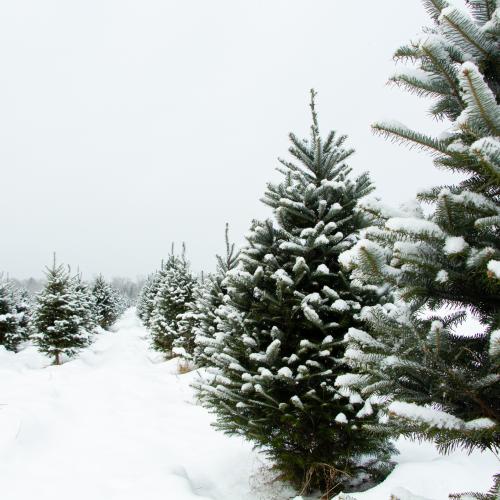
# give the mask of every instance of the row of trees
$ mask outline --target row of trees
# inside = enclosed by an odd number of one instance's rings
[[[376,123],[373,130],[397,141],[420,147],[431,154],[437,167],[460,173],[460,181],[448,186],[437,186],[419,194],[417,200],[430,206],[426,217],[419,203],[397,210],[365,197],[374,189],[367,173],[354,178],[346,160],[354,153],[334,131],[321,137],[315,107],[315,93],[311,96],[312,126],[309,140],[290,135],[292,161],[280,160],[281,182],[268,185],[263,200],[272,210],[272,219],[253,222],[246,246],[237,254],[228,243],[227,259],[218,258],[218,272],[199,285],[188,272],[185,259],[171,256],[163,268],[149,279],[139,301],[139,314],[152,333],[154,346],[172,355],[177,346],[199,366],[206,366],[207,377],[196,385],[200,399],[217,417],[217,426],[227,433],[242,435],[263,449],[271,458],[282,476],[305,492],[318,489],[328,498],[339,490],[361,490],[381,480],[392,469],[391,455],[395,453],[391,438],[402,435],[433,440],[444,454],[457,446],[497,453],[500,446],[500,115],[499,15],[495,0],[468,0],[470,13],[461,12],[443,0],[423,0],[434,22],[419,39],[397,50],[396,59],[413,65],[391,78],[393,83],[432,100],[431,115],[448,121],[447,129],[438,139],[395,123]],[[471,315],[480,326],[464,335],[457,329]],[[489,495],[473,498],[499,498],[499,476]]]
[[[187,312],[200,288],[200,283],[191,273],[184,246],[181,256],[175,254],[173,246],[171,253],[166,261],[162,263],[160,269],[148,277],[138,299],[137,310],[138,315],[142,322],[150,329],[153,347],[169,356],[176,354],[190,358],[193,352],[194,344],[194,334],[191,326],[192,320]]]
[[[56,364],[60,364],[62,355],[72,356],[80,349],[90,344],[99,327],[107,329],[115,322],[126,306],[126,302],[120,294],[99,275],[91,285],[84,282],[80,274],[73,275],[62,265],[56,265],[55,260],[53,266],[47,270],[45,286],[35,297],[31,297],[26,290],[19,289],[6,279],[0,280],[0,342],[6,349],[16,351],[23,342],[30,339],[38,346],[39,350],[54,358]]]

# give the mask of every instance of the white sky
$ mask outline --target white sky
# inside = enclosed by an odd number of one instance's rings
[[[399,44],[413,38],[429,21],[419,0],[350,1],[326,0],[19,0],[0,3],[0,110],[1,220],[0,269],[18,278],[39,277],[55,249],[59,260],[80,268],[88,278],[101,271],[108,277],[146,275],[168,252],[172,241],[185,241],[194,270],[214,269],[214,253],[223,251],[224,223],[229,221],[233,239],[241,243],[251,219],[269,216],[270,210],[259,202],[267,181],[276,178],[277,157],[286,155],[289,131],[307,135],[310,121],[307,105],[311,86],[317,89],[320,124],[325,135],[331,128],[350,135],[349,144],[358,150],[351,163],[357,172],[369,170],[377,186],[377,194],[393,205],[408,200],[422,187],[444,182],[447,178],[433,167],[428,155],[397,146],[371,133],[370,123],[389,117],[421,130],[440,131],[444,125],[431,122],[424,102],[384,83],[395,69],[391,56]]]

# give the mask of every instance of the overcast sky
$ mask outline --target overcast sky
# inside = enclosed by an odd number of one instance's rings
[[[428,155],[397,146],[371,133],[370,123],[389,117],[421,130],[440,131],[444,126],[429,119],[425,102],[385,83],[396,68],[391,56],[399,44],[413,38],[429,20],[419,0],[344,1],[328,0],[18,0],[0,3],[0,118],[1,220],[0,269],[18,278],[39,277],[55,249],[59,260],[80,268],[88,278],[101,271],[107,277],[144,275],[154,269],[169,250],[171,242],[185,241],[194,270],[214,269],[214,254],[223,250],[224,223],[230,222],[232,238],[240,244],[252,218],[265,218],[271,211],[259,202],[267,181],[276,179],[276,157],[286,155],[289,131],[307,135],[310,121],[307,104],[310,87],[317,89],[320,125],[325,134],[332,128],[350,136],[349,143],[357,152],[351,162],[356,172],[370,170],[379,195],[394,206],[413,197],[418,189],[444,181],[446,177],[434,169]]]

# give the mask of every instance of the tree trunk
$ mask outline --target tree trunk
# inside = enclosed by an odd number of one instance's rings
[[[60,365],[60,353],[61,352],[57,351],[55,353],[55,365]]]

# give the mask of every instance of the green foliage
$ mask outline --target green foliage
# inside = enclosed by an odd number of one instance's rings
[[[422,40],[398,51],[397,57],[414,60],[418,69],[400,72],[392,81],[435,99],[431,114],[453,120],[445,137],[436,139],[396,124],[376,124],[375,129],[394,139],[422,146],[433,154],[436,165],[461,173],[461,179],[456,185],[436,187],[420,194],[420,200],[432,203],[434,210],[427,218],[419,211],[397,213],[375,203],[365,204],[361,209],[375,218],[375,226],[365,231],[365,239],[341,257],[346,270],[353,270],[352,279],[376,286],[390,283],[402,304],[379,306],[364,311],[365,327],[358,331],[351,329],[346,336],[348,347],[344,360],[363,376],[338,381],[339,387],[364,395],[377,394],[389,397],[390,422],[399,433],[435,440],[444,453],[458,446],[471,450],[476,448],[497,450],[500,445],[500,166],[499,50],[498,13],[494,11],[495,2],[485,0],[469,1],[473,15],[460,12],[443,1],[426,1],[436,24]],[[466,337],[459,333],[459,327],[470,315],[480,323]]]
[[[172,356],[174,348],[178,349],[178,354],[191,353],[194,347],[194,335],[192,330],[181,332],[179,323],[193,298],[193,294],[196,287],[196,280],[191,274],[188,263],[185,257],[185,252],[179,257],[172,252],[167,261],[158,274],[158,287],[152,305],[152,310],[149,322],[153,347],[158,350]]]
[[[306,491],[319,488],[328,496],[340,489],[361,489],[383,478],[391,468],[390,456],[393,451],[384,431],[365,433],[364,424],[377,422],[376,409],[378,398],[350,397],[334,387],[335,378],[348,368],[341,360],[344,350],[342,339],[349,327],[361,324],[359,314],[362,306],[377,303],[385,298],[382,290],[357,286],[351,283],[340,267],[337,256],[356,242],[359,230],[368,224],[369,219],[357,210],[358,201],[373,189],[366,173],[351,180],[351,170],[344,161],[354,152],[343,147],[346,137],[331,132],[323,141],[319,133],[313,94],[311,105],[313,120],[310,140],[302,140],[291,134],[291,154],[297,162],[281,160],[283,179],[280,183],[268,185],[263,201],[272,208],[275,220],[253,221],[247,245],[241,252],[237,266],[231,265],[221,285],[226,292],[216,313],[217,334],[211,336],[208,364],[210,376],[206,382],[198,385],[200,398],[217,417],[217,427],[228,433],[242,435],[264,449],[274,462],[281,476]]]
[[[215,274],[208,276],[198,289],[195,300],[189,308],[188,312],[195,321],[194,331],[195,335],[195,346],[193,354],[194,362],[198,367],[210,365],[210,359],[217,346],[218,326],[219,319],[217,313],[218,308],[223,305],[224,296],[227,292],[226,288],[223,284],[223,280],[228,272],[236,267],[238,260],[239,252],[235,251],[235,246],[229,242],[228,231],[228,225],[226,224],[225,236],[226,250],[226,254],[224,257],[217,255],[217,266]]]
[[[0,344],[9,350],[16,351],[20,343],[26,339],[26,321],[27,305],[21,299],[13,288],[11,283],[4,279],[0,275]]]
[[[159,270],[149,275],[138,296],[137,307],[137,314],[144,326],[148,327],[154,307],[154,299],[158,291],[161,276]],[[163,262],[161,267],[163,268]]]
[[[31,324],[31,316],[33,309],[33,298],[25,288],[18,288],[13,291],[14,301],[14,308],[17,315],[18,326],[18,330],[20,337],[23,341],[28,340],[31,332],[30,322]]]
[[[109,329],[123,312],[125,307],[125,303],[117,290],[113,288],[110,284],[106,282],[102,275],[99,275],[95,280],[91,290],[93,297],[95,316],[97,322],[99,326],[105,329]]]
[[[87,329],[91,326],[87,320],[90,314],[88,310],[84,310],[80,293],[75,290],[75,280],[72,280],[62,265],[56,266],[55,261],[52,268],[48,268],[46,273],[47,281],[45,288],[37,296],[37,305],[33,315],[32,323],[35,331],[34,340],[41,351],[55,358],[55,364],[61,364],[61,354],[72,356],[80,349],[88,345],[91,340],[91,331]]]
[[[98,317],[96,314],[96,299],[90,287],[82,279],[81,275],[78,274],[72,278],[70,283],[72,288],[76,308],[75,310],[80,319],[80,325],[85,331],[94,332],[98,324]]]

